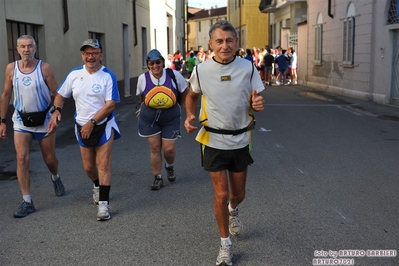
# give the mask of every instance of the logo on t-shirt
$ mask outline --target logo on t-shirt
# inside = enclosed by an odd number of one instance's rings
[[[101,90],[101,86],[98,84],[94,84],[92,87],[92,91],[95,93],[99,93]]]
[[[221,76],[221,81],[231,81],[231,76],[229,75],[225,75],[227,76]]]
[[[153,88],[146,94],[145,99],[145,104],[150,107],[152,108],[159,109],[166,109],[171,107],[175,105],[176,103],[176,96],[174,92],[171,89],[164,86],[156,86]]]
[[[23,85],[28,86],[30,86],[32,81],[30,77],[28,76],[24,77],[23,76],[22,81]]]

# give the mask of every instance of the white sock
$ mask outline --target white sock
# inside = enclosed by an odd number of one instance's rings
[[[32,203],[31,195],[29,194],[27,195],[23,195],[23,199],[25,202]]]
[[[174,165],[173,163],[171,164],[167,164],[169,163],[165,162],[165,165],[167,168],[175,166]]]
[[[229,202],[228,206],[229,212],[231,212],[237,209],[238,208],[234,209],[231,207],[231,203]]]
[[[55,174],[57,175],[52,175],[52,180],[55,181],[59,178],[59,174]]]
[[[226,238],[221,238],[221,243],[223,243],[223,241],[228,241],[226,242],[230,245],[232,245],[232,243],[230,237],[230,236]]]

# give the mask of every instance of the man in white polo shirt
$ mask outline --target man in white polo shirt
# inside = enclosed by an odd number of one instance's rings
[[[75,134],[79,144],[83,163],[83,167],[87,176],[92,180],[94,185],[93,193],[93,200],[98,206],[97,220],[101,221],[108,220],[112,217],[109,212],[109,194],[111,186],[112,173],[111,172],[111,153],[114,140],[120,138],[120,131],[114,113],[115,105],[120,99],[116,77],[113,72],[101,64],[103,53],[100,43],[95,39],[89,39],[84,41],[80,49],[82,58],[84,65],[78,67],[72,70],[58,89],[58,93],[54,101],[55,111],[52,116],[48,131],[52,132],[57,127],[57,123],[61,120],[61,114],[57,109],[63,107],[65,99],[73,96],[76,105],[75,126]]]

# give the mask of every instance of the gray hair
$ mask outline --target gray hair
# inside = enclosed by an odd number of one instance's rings
[[[212,39],[212,36],[214,32],[217,28],[219,28],[224,31],[229,31],[233,32],[235,38],[237,38],[237,33],[234,27],[229,21],[225,20],[218,20],[214,25],[213,24],[209,30],[209,38]]]
[[[21,35],[17,40],[17,46],[19,45],[19,41],[22,39],[31,39],[33,43],[34,46],[36,46],[36,42],[34,38],[32,36],[28,35]]]

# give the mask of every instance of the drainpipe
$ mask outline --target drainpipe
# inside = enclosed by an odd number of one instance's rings
[[[334,18],[334,16],[331,12],[331,10],[332,0],[328,0],[328,16],[332,18]]]
[[[133,0],[133,22],[134,38],[134,46],[137,46],[138,42],[137,37],[137,27],[136,16],[137,18],[136,11],[136,0]]]
[[[63,0],[63,7],[64,23],[64,35],[69,29],[69,24],[68,9],[67,0]]]

